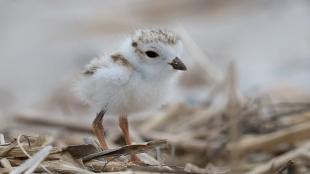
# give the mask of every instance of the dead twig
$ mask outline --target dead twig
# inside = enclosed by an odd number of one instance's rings
[[[42,125],[46,126],[63,127],[71,130],[83,132],[91,132],[91,128],[85,124],[83,124],[76,121],[78,120],[72,120],[62,121],[62,119],[55,119],[55,116],[50,116],[45,113],[41,113],[32,111],[33,112],[29,112],[17,113],[15,117],[16,120],[24,123],[31,124]]]
[[[238,148],[243,154],[250,151],[265,149],[270,149],[281,143],[288,142],[294,142],[304,140],[306,140],[310,138],[310,123],[309,121],[304,123],[295,126],[284,129],[282,129],[276,132],[268,134],[257,136],[258,135],[252,136],[248,136],[240,140],[237,144],[236,148]],[[231,150],[233,149],[231,145],[231,144],[226,147]]]
[[[157,140],[155,141],[151,141],[144,144],[137,144],[124,146],[119,148],[113,149],[104,150],[104,151],[88,155],[82,158],[82,161],[86,162],[92,159],[94,159],[102,157],[119,157],[119,156],[135,154],[142,153],[153,149],[156,147],[168,145],[166,140]]]
[[[20,174],[24,172],[26,173],[24,174],[29,174],[33,172],[37,167],[39,165],[48,173],[51,174],[53,173],[47,169],[42,165],[40,165],[41,162],[48,156],[49,152],[52,148],[52,146],[46,146],[32,157],[23,149],[24,153],[28,155],[26,156],[29,156],[29,159],[23,163],[23,164],[16,168],[10,173],[13,174]],[[19,147],[23,148],[22,146]]]
[[[252,170],[251,171],[246,173],[247,174],[263,174],[269,171],[270,171],[271,168],[277,168],[280,166],[284,165],[285,163],[298,157],[306,150],[309,149],[310,145],[310,142],[308,142],[294,150],[288,152],[282,155],[275,158],[271,161],[269,162],[256,167]]]
[[[283,172],[286,172],[288,174],[294,174],[296,173],[295,169],[296,171],[295,163],[294,165],[293,161],[289,160],[291,161],[288,161],[286,165],[278,170],[278,171],[274,173],[276,174],[283,174]]]

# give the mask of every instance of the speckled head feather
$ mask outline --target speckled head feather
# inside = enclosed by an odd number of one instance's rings
[[[139,29],[141,30],[136,30],[136,31],[133,37],[133,40],[136,41],[144,43],[157,42],[161,42],[169,44],[175,45],[180,38],[173,32],[168,30],[160,29]]]

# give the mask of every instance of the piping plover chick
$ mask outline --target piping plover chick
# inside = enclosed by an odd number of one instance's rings
[[[131,140],[129,136],[127,115],[131,113],[147,110],[146,109],[158,106],[164,97],[169,95],[169,89],[173,88],[172,82],[177,70],[185,71],[187,68],[180,58],[182,51],[182,43],[179,37],[171,31],[159,29],[145,29],[136,31],[133,36],[126,39],[120,49],[112,54],[93,59],[86,67],[80,80],[77,86],[80,97],[92,107],[99,112],[93,122],[93,130],[98,139],[102,149],[109,149],[104,138],[104,132],[102,123],[102,119],[106,111],[119,116],[119,125],[123,133],[127,145],[131,145]],[[133,160],[137,160],[137,156],[131,156]]]

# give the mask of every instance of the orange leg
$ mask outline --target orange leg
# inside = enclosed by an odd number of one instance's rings
[[[106,111],[104,110],[103,110],[99,112],[96,117],[92,123],[92,125],[93,131],[99,141],[100,145],[103,151],[104,150],[108,149],[108,146],[105,140],[104,133],[104,128],[102,122],[102,120]]]
[[[132,143],[132,142],[129,135],[128,120],[126,115],[121,115],[119,118],[119,126],[121,129],[122,130],[126,145],[131,145]],[[132,155],[131,156],[131,161],[137,162],[141,162],[141,160],[134,154]]]

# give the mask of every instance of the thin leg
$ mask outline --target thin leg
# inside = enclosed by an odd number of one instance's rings
[[[106,144],[104,133],[104,128],[102,122],[102,120],[106,111],[104,110],[103,110],[98,113],[97,114],[97,115],[92,124],[93,131],[99,141],[100,145],[102,149],[103,150],[104,150],[108,149],[107,142]]]
[[[129,135],[128,120],[126,115],[121,115],[119,118],[119,126],[121,129],[122,130],[126,145],[131,145],[132,143],[132,142]],[[140,162],[142,161],[134,154],[132,154],[131,157],[131,161]]]

